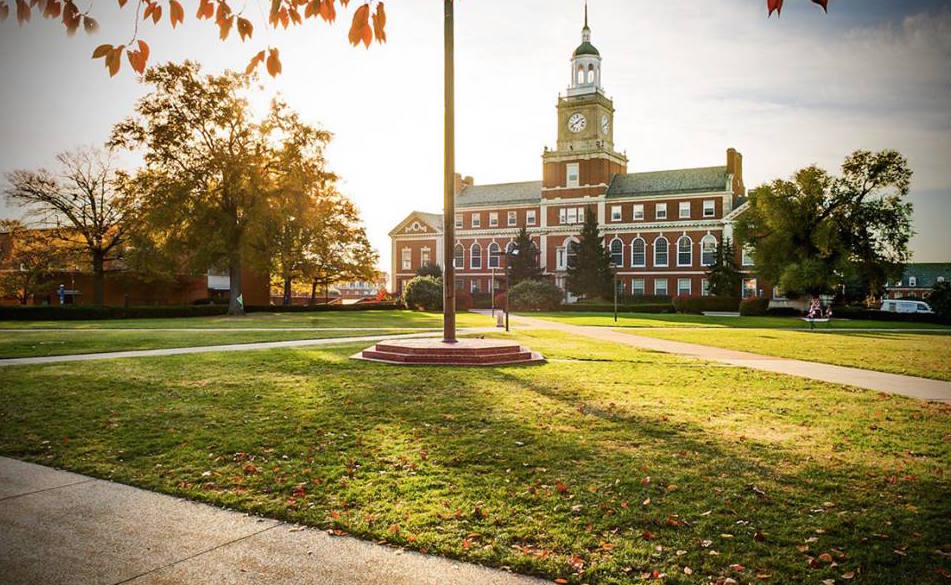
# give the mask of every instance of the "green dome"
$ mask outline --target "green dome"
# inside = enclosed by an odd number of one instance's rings
[[[576,49],[573,55],[576,57],[586,55],[592,55],[600,57],[599,51],[589,42],[585,41]]]

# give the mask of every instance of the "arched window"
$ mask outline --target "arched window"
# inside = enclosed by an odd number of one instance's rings
[[[589,64],[588,68],[587,79],[587,83],[589,84],[593,84],[595,80],[595,69],[593,64]]]
[[[611,262],[617,267],[623,267],[623,242],[619,239],[615,238],[611,243],[610,247],[611,257]]]
[[[678,252],[677,263],[678,266],[692,266],[692,240],[686,235],[682,235],[677,242],[677,248]]]
[[[701,241],[701,264],[704,266],[712,266],[715,261],[717,242],[716,238],[711,234],[707,234]]]
[[[457,269],[464,269],[464,247],[460,244],[456,244],[454,251],[454,267]]]
[[[508,255],[512,253],[512,251],[516,249],[516,243],[513,241],[511,241],[507,244],[506,249],[506,254]]]
[[[632,249],[631,256],[631,267],[646,267],[646,244],[642,237],[637,237],[632,241],[631,248]]]
[[[578,68],[576,78],[576,85],[580,85],[584,84],[585,78],[585,71],[583,65],[579,65]]]
[[[481,246],[477,243],[473,243],[470,249],[470,269],[480,269],[482,266],[482,250]]]
[[[488,250],[488,268],[500,268],[500,246],[494,242],[489,245]]]
[[[668,266],[668,252],[669,244],[667,239],[662,236],[660,236],[654,240],[654,266],[663,267]]]
[[[579,243],[573,240],[571,240],[566,243],[566,266],[570,267],[574,267],[576,264],[578,250],[580,246]]]

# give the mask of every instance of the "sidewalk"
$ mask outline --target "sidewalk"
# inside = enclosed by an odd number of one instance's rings
[[[776,357],[689,343],[639,336],[633,328],[628,332],[622,332],[606,327],[580,326],[521,316],[512,316],[513,322],[530,325],[535,328],[545,328],[606,341],[614,342],[639,348],[759,370],[796,376],[827,382],[852,386],[877,391],[908,396],[914,398],[951,404],[951,382],[799,360]]]
[[[390,548],[347,537],[331,537],[325,532],[247,515],[11,459],[0,457],[0,581],[11,585],[100,584],[161,584],[458,585],[474,583],[493,585],[539,585],[546,582],[471,564]]]

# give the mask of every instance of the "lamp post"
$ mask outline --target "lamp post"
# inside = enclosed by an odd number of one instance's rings
[[[510,295],[510,271],[511,259],[519,255],[519,251],[516,247],[510,251],[506,252],[505,279],[505,285],[506,289],[505,296],[505,327],[507,333],[509,331]]]
[[[454,200],[455,196],[454,125],[454,25],[453,0],[444,0],[444,180],[444,235],[443,250],[454,250],[455,244]],[[444,285],[444,314],[443,343],[455,343],[456,339],[454,262],[445,262]]]
[[[491,313],[494,320],[495,317],[495,276],[496,268],[492,266],[491,271],[490,285]],[[491,255],[489,261],[491,262]]]
[[[616,323],[618,320],[618,297],[617,274],[617,266],[614,262],[610,262],[610,267],[612,271],[613,292],[614,312],[614,322]]]

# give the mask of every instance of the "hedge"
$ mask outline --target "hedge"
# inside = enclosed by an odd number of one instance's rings
[[[618,305],[617,309],[619,313],[673,313],[676,311],[671,303],[659,303],[657,304],[627,305]],[[558,310],[564,312],[614,312],[614,304],[595,304],[563,304]]]
[[[176,318],[218,316],[227,315],[227,305],[188,305],[131,307],[80,305],[12,306],[0,306],[0,320],[10,321],[83,320]],[[305,312],[394,310],[400,308],[396,303],[364,303],[348,305],[314,305],[310,306],[288,305],[246,306],[246,313],[301,313]]]
[[[951,324],[951,319],[943,318],[936,314],[896,313],[858,307],[841,306],[832,308],[832,313],[833,319],[838,318],[846,319],[865,320],[891,321],[917,323],[934,323]]]
[[[400,304],[396,302],[364,302],[366,303],[344,304],[287,305],[277,305],[245,306],[246,313],[296,313],[319,312],[347,312],[397,310],[402,308]]]
[[[730,297],[720,296],[690,296],[682,295],[673,298],[673,307],[680,313],[701,314],[706,311],[729,312],[737,311],[739,306],[739,299]]]
[[[769,299],[754,297],[745,299],[740,303],[739,310],[741,316],[765,316],[767,313],[769,303]]]

